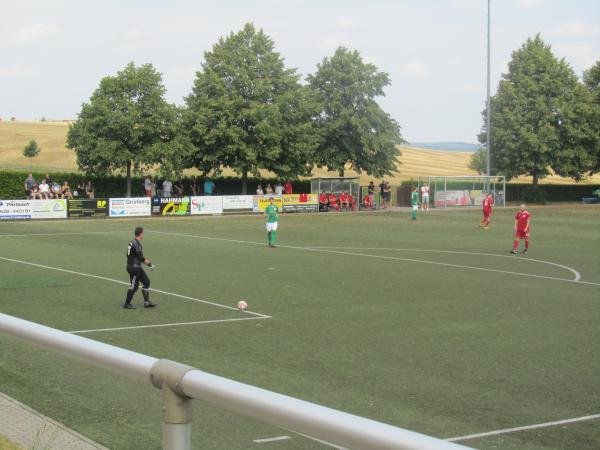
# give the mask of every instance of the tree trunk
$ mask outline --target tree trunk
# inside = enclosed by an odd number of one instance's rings
[[[538,180],[538,176],[535,172],[533,175],[533,180],[532,185],[534,189],[537,189],[539,178]]]
[[[127,169],[126,178],[126,197],[131,197],[131,161],[128,161],[126,171]]]
[[[339,177],[344,177],[345,171],[344,169],[341,169],[337,172],[339,172]]]
[[[246,195],[247,194],[247,190],[248,174],[247,170],[243,170],[242,175],[242,195]]]

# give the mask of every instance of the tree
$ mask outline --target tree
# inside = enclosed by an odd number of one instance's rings
[[[482,175],[486,174],[487,168],[486,162],[487,160],[487,150],[482,145],[478,150],[471,155],[470,160],[468,165],[469,169],[475,171],[479,174]]]
[[[40,148],[35,140],[30,140],[28,144],[24,147],[22,155],[30,159],[30,169],[32,165],[32,158],[38,156],[41,151],[41,148]]]
[[[590,147],[590,150],[592,161],[589,169],[591,174],[600,172],[600,61],[597,61],[592,67],[584,72],[583,77],[583,83],[590,94],[593,105],[591,107],[591,121],[594,125],[594,137]]]
[[[92,95],[89,102],[83,104],[77,121],[68,128],[67,147],[75,151],[79,167],[88,173],[109,173],[115,170],[125,170],[127,178],[127,196],[131,196],[131,171],[150,166],[161,162],[167,149],[176,136],[177,111],[174,106],[166,102],[164,97],[165,91],[161,76],[150,63],[137,67],[131,62],[115,76],[108,76],[102,79],[99,86]]]
[[[246,24],[242,30],[220,39],[205,56],[201,71],[197,72],[191,95],[186,98],[187,110],[183,117],[190,141],[196,146],[194,165],[204,173],[219,172],[226,166],[242,176],[242,192],[247,193],[247,179],[249,173],[257,175],[260,169],[270,170],[278,175],[293,178],[300,175],[309,175],[312,169],[313,151],[316,146],[318,137],[314,131],[314,122],[310,119],[318,112],[308,90],[299,84],[299,78],[294,69],[285,68],[283,59],[274,50],[273,41],[261,30],[257,31],[252,24]]]
[[[589,164],[589,153],[587,148],[588,132],[583,106],[588,100],[573,70],[563,59],[559,60],[554,56],[550,47],[538,36],[527,40],[520,49],[513,52],[508,73],[503,75],[496,95],[491,98],[491,162],[495,172],[504,174],[509,179],[523,175],[533,176],[533,187],[537,186],[539,180],[549,175],[552,170],[559,175],[579,180],[583,177]],[[487,131],[484,124],[483,132],[479,136],[480,142],[485,143]]]
[[[400,155],[397,145],[403,143],[398,123],[376,103],[375,98],[384,95],[384,87],[391,85],[387,73],[379,72],[373,64],[364,63],[358,52],[339,47],[331,57],[325,58],[317,67],[316,73],[308,76],[308,82],[320,104],[321,109],[317,122],[320,131],[321,141],[317,153],[317,165],[338,172],[342,177],[347,166],[359,173],[363,171],[377,177],[393,174],[397,167],[396,157]]]

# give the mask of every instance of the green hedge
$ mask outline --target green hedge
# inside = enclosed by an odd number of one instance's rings
[[[94,185],[96,198],[121,197],[126,194],[126,178],[120,175],[100,176],[85,176],[84,174],[56,172],[47,172],[51,179],[58,182],[69,181],[72,190],[76,189],[78,183],[90,179]],[[24,198],[24,183],[29,171],[1,171],[0,176],[0,199]],[[241,193],[241,179],[234,177],[217,177],[212,179],[216,186],[215,195],[236,195]],[[274,186],[278,179],[268,179],[250,178],[248,182],[248,194],[254,193],[258,184],[265,186],[268,182]],[[132,196],[143,196],[143,177],[132,177]],[[293,182],[294,192],[310,192],[310,180],[298,180]],[[191,191],[190,187],[191,177],[183,177],[184,194],[189,195]],[[47,173],[33,172],[34,179],[39,182]],[[202,189],[204,179],[197,178],[198,189]],[[162,180],[158,184],[159,189]]]

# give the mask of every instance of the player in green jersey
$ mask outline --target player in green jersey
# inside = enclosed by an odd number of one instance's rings
[[[265,213],[267,221],[266,226],[267,231],[268,235],[268,243],[269,247],[275,248],[277,227],[278,227],[278,216],[279,208],[275,204],[275,200],[272,196],[269,201],[269,205],[265,209]]]
[[[415,187],[412,192],[411,197],[412,212],[411,215],[412,220],[416,220],[417,216],[417,212],[419,207],[419,196],[418,189]]]

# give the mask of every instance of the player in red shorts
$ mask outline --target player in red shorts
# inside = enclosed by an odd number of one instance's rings
[[[483,218],[480,222],[480,226],[485,229],[489,228],[492,212],[492,207],[494,203],[492,195],[488,193],[486,197],[484,198],[482,212],[483,210]]]
[[[352,211],[355,211],[356,203],[354,198],[351,192],[348,192],[346,197],[348,204]]]
[[[329,208],[333,208],[337,210],[338,211],[340,211],[340,206],[338,203],[336,195],[332,192],[330,192],[330,194],[328,196],[328,204]]]
[[[515,216],[515,239],[511,253],[516,255],[520,239],[525,239],[525,248],[522,253],[525,254],[528,252],[529,243],[530,225],[530,219],[531,215],[526,209],[525,205],[521,203],[520,209]]]

